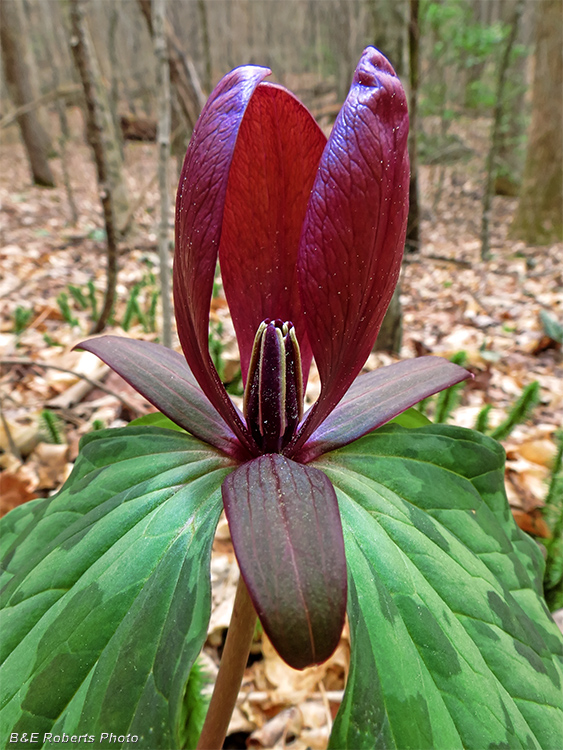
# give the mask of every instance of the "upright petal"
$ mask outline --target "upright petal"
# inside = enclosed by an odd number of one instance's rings
[[[222,79],[209,98],[196,125],[185,159],[178,189],[176,205],[176,239],[174,269],[174,299],[179,338],[189,366],[205,394],[224,418],[232,427],[243,444],[252,450],[252,443],[242,422],[222,385],[208,352],[208,328],[210,303],[222,229],[225,200],[230,169],[239,130],[248,103],[256,87],[269,73],[269,69],[250,66],[236,69]]]
[[[277,454],[267,454],[246,463],[226,478],[222,487],[224,505],[238,562],[253,603],[265,630],[277,651],[288,664],[297,669],[325,661],[332,654],[338,643],[345,617],[347,585],[344,543],[336,493],[328,477],[322,472],[312,467],[300,465]]]
[[[299,240],[307,205],[326,139],[310,113],[291,93],[279,86],[262,83],[255,91],[248,105],[240,128],[229,176],[221,239],[220,258],[222,277],[240,349],[242,373],[245,382],[254,339],[258,326],[266,318],[290,321],[294,324],[301,349],[304,376],[306,380],[311,360],[311,350],[307,339],[298,292],[296,266]]]
[[[386,58],[373,48],[366,48],[356,70],[350,92],[336,122],[324,152],[308,207],[298,255],[298,279],[309,339],[320,374],[322,386],[321,395],[306,427],[308,435],[319,424],[339,401],[363,366],[372,348],[398,279],[404,244],[408,209],[409,171],[407,145],[408,119],[406,97],[400,82]]]

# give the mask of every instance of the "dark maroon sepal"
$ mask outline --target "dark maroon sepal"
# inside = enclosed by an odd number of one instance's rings
[[[356,379],[338,405],[321,425],[313,433],[306,441],[306,420],[302,432],[298,434],[293,444],[288,446],[287,454],[305,463],[327,452],[348,444],[377,428],[425,398],[471,377],[471,373],[447,360],[435,355],[402,361],[364,374]]]
[[[226,478],[222,487],[223,500],[236,556],[251,598],[265,631],[281,657],[293,668],[300,669],[322,662],[330,657],[338,644],[345,617],[347,589],[346,562],[342,529],[335,490],[325,474],[314,468],[300,465],[277,454],[267,454],[244,464]]]
[[[114,336],[103,336],[82,342],[76,347],[93,353],[107,364],[152,404],[175,423],[196,437],[219,449],[228,455],[241,460],[248,456],[233,433],[202,391],[182,355],[168,348],[154,343]]]

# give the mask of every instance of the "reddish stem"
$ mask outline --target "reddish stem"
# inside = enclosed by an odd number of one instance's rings
[[[234,709],[247,662],[256,622],[256,613],[241,575],[237,588],[232,616],[214,689],[205,721],[196,750],[221,750],[225,739],[230,719]]]

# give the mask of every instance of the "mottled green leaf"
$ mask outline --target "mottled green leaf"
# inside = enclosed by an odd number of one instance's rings
[[[397,424],[403,427],[411,428],[415,428],[431,424],[431,421],[423,414],[415,408],[411,407],[391,420],[390,420],[388,424]]]
[[[189,672],[204,640],[210,612],[209,558],[214,531],[222,505],[219,486],[234,464],[211,447],[186,434],[150,427],[135,427],[93,433],[85,437],[73,473],[57,497],[31,505],[27,527],[23,508],[5,518],[4,524],[20,531],[5,554],[1,584],[0,737],[12,732],[47,732],[62,735],[96,735],[96,746],[116,747],[116,743],[100,742],[101,732],[139,736],[133,748],[175,748],[180,727],[182,699]]]
[[[563,734],[563,647],[561,635],[547,612],[541,593],[543,560],[535,542],[516,527],[507,504],[503,482],[504,453],[500,444],[478,433],[450,426],[432,425],[414,430],[389,425],[312,463],[326,472],[337,491],[342,517],[349,574],[349,613],[352,643],[351,669],[344,699],[330,739],[332,748],[380,748],[450,750],[457,748],[539,748],[546,750],[560,748]]]
[[[160,412],[156,411],[157,412],[152,412],[132,420],[127,426],[129,427],[136,426],[153,426],[162,428],[171,429],[178,431],[185,432],[183,428],[176,424],[166,416]]]

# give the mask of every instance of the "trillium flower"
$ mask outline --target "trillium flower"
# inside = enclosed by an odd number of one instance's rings
[[[422,399],[469,376],[462,368],[436,357],[418,358],[359,375],[373,346],[398,279],[406,231],[409,179],[407,145],[408,117],[405,93],[389,62],[375,49],[367,48],[356,69],[350,91],[328,140],[307,110],[286,88],[263,81],[271,71],[254,65],[237,68],[220,81],[202,111],[186,155],[177,195],[174,292],[177,327],[184,356],[153,343],[108,336],[82,342],[81,347],[98,355],[176,424],[232,459],[234,468],[221,486],[236,557],[256,611],[275,648],[292,667],[300,668],[327,660],[338,643],[345,615],[347,590],[346,556],[336,494],[328,476],[314,466],[315,459],[372,431]],[[213,364],[208,349],[209,312],[215,271],[218,259],[239,347],[245,394],[242,414],[230,399]],[[313,356],[320,374],[321,390],[317,402],[303,415],[303,397]]]

